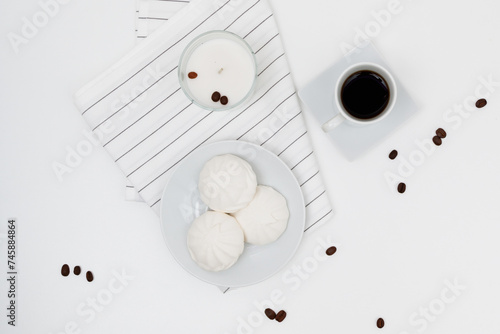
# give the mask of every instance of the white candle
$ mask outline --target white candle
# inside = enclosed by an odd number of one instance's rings
[[[256,76],[256,69],[255,58],[249,46],[239,37],[231,33],[220,31],[215,31],[201,36],[188,47],[184,55],[187,59],[181,60],[180,68],[181,84],[184,84],[184,91],[194,102],[207,109],[229,109],[240,104],[250,96],[253,89]]]

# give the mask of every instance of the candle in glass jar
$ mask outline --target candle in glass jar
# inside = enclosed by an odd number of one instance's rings
[[[194,49],[188,53],[182,73],[184,77],[180,79],[187,85],[186,94],[201,106],[207,109],[229,109],[239,104],[248,97],[253,89],[256,73],[255,59],[251,50],[243,40],[235,35],[225,32],[213,32],[212,36],[202,34],[200,43],[195,43]]]

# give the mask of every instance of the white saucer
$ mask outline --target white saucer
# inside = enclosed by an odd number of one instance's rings
[[[371,43],[367,43],[363,46],[353,50],[332,66],[326,70],[299,91],[299,96],[321,125],[325,123],[336,115],[338,111],[335,105],[335,86],[337,79],[346,68],[356,63],[363,62],[370,62],[378,64],[389,70],[395,79],[398,91],[396,103],[393,110],[388,116],[378,123],[361,127],[352,126],[345,122],[326,134],[343,153],[351,161],[363,155],[393,132],[416,113],[418,109],[416,104],[396,76]]]
[[[300,243],[304,229],[305,221],[305,206],[300,186],[291,171],[280,158],[260,146],[240,141],[223,141],[203,146],[192,153],[177,167],[163,193],[161,205],[161,227],[166,244],[174,257],[183,268],[196,277],[206,282],[223,287],[241,287],[257,283],[273,275],[288,263],[294,254]],[[199,174],[205,162],[215,156],[223,154],[233,154],[242,158],[249,162],[256,174],[258,183],[270,186],[278,191],[286,198],[290,213],[290,217],[285,232],[273,243],[262,246],[246,245],[243,253],[234,266],[226,270],[218,272],[212,272],[202,269],[192,260],[187,247],[187,232],[193,220],[207,210],[206,205],[201,201],[197,186]]]

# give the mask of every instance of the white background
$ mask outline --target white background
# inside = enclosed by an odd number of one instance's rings
[[[81,131],[88,130],[71,99],[74,92],[134,47],[134,0],[74,0],[60,7],[59,13],[15,54],[6,36],[10,32],[20,34],[23,16],[29,18],[42,9],[36,0],[2,1],[0,7],[0,233],[5,233],[7,218],[16,216],[19,222],[18,326],[8,333],[60,333],[76,322],[76,333],[238,333],[279,333],[492,333],[500,331],[500,274],[499,263],[500,205],[500,130],[500,86],[488,99],[488,106],[450,123],[442,119],[447,110],[473,94],[481,76],[500,81],[499,61],[500,57],[500,3],[495,0],[459,1],[401,0],[402,9],[372,40],[421,108],[417,115],[366,156],[349,163],[321,132],[318,124],[305,109],[306,119],[336,213],[332,221],[306,234],[303,244],[287,268],[261,284],[221,294],[219,290],[191,277],[174,261],[163,242],[157,216],[144,204],[124,201],[124,178],[103,149],[98,147],[59,182],[51,167],[54,161],[64,163],[68,149],[85,139]],[[387,8],[387,0],[315,0],[303,1],[271,0],[297,88],[299,89],[342,56],[341,42],[352,44],[357,31],[374,19],[371,12]],[[439,126],[448,131],[448,138],[406,179],[407,191],[403,196],[387,185],[383,174],[388,171],[397,173],[398,166],[418,148],[414,140],[430,139]],[[123,271],[133,277],[92,320],[77,313],[77,308],[89,298],[105,295],[114,273]],[[255,304],[270,298],[273,293],[283,293],[274,308],[287,310],[288,316],[282,324],[263,318],[263,307]],[[64,263],[94,272],[95,281],[89,284],[82,275],[63,278],[59,270]],[[439,302],[446,280],[465,286],[452,303]],[[2,277],[0,332],[6,332],[6,285]],[[317,249],[321,255],[329,245],[337,245],[338,253],[320,262],[311,257]],[[289,270],[305,264],[310,273],[301,277]],[[386,156],[394,148],[401,154],[394,162]],[[382,331],[374,325],[379,316],[387,321]],[[6,257],[4,239],[0,261],[3,270]],[[431,306],[429,320],[419,315]],[[241,319],[254,325],[242,325]]]

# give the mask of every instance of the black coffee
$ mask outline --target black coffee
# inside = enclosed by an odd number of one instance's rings
[[[376,73],[371,71],[358,71],[349,76],[345,81],[341,90],[341,101],[346,111],[356,118],[365,120],[375,118],[383,112],[389,103],[390,95],[389,86],[383,77]]]

